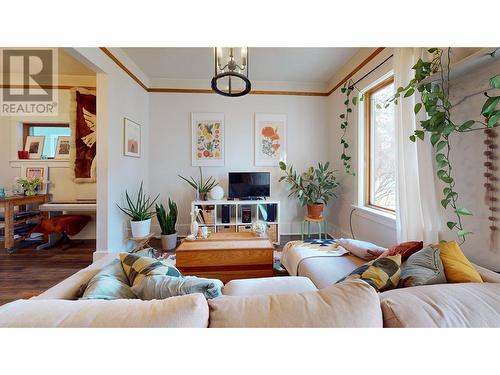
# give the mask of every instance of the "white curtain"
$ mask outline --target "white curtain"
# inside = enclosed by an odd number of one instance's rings
[[[399,242],[415,240],[421,240],[426,244],[438,242],[440,227],[440,216],[435,183],[434,164],[434,152],[428,138],[423,142],[418,139],[415,144],[408,139],[419,125],[420,121],[425,118],[425,112],[423,108],[416,116],[414,112],[414,105],[421,99],[418,92],[413,96],[408,98],[400,99],[395,107],[395,116],[397,151],[397,200],[398,204],[397,225],[397,237]],[[396,48],[394,55],[394,65],[395,87],[406,86],[413,77],[412,67],[424,52],[422,48]]]

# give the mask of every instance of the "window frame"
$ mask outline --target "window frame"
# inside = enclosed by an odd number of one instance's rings
[[[23,146],[23,150],[25,149],[27,138],[30,134],[30,130],[31,128],[40,127],[69,128],[70,130],[70,124],[68,123],[42,123],[38,122],[34,123],[28,122],[23,122],[22,125]],[[54,159],[54,157],[50,157],[47,159]]]
[[[363,93],[364,108],[365,147],[364,157],[365,167],[365,175],[364,198],[365,206],[373,209],[382,211],[391,214],[396,214],[396,209],[392,210],[385,207],[379,206],[371,202],[372,174],[372,160],[373,162],[372,153],[372,108],[371,97],[374,93],[391,84],[394,84],[394,76],[392,73],[391,75],[367,90]]]

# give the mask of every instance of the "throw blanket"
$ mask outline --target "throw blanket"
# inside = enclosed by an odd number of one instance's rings
[[[72,129],[72,144],[70,150],[70,157],[73,164],[75,182],[80,183],[95,182],[95,165],[94,161],[96,154],[96,96],[92,93],[84,89],[73,89],[72,96],[74,101],[72,111],[72,121],[71,125]]]
[[[334,240],[327,239],[325,240],[316,240],[294,241],[288,242],[285,246],[282,253],[281,262],[291,276],[296,276],[300,263],[306,259],[314,257],[337,257],[348,253],[348,251],[338,245]]]

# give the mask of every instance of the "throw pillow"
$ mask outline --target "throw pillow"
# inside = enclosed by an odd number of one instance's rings
[[[130,253],[120,253],[120,258],[124,271],[128,278],[130,287],[142,281],[145,276],[156,275],[165,275],[177,277],[181,277],[181,273],[173,266],[148,256],[140,256]]]
[[[400,254],[401,256],[401,262],[405,261],[413,254],[423,249],[423,241],[408,241],[410,242],[405,242],[395,245],[388,249],[379,256],[379,258],[383,258]]]
[[[154,275],[145,277],[139,282],[132,287],[132,290],[141,300],[163,299],[171,297],[195,293],[202,293],[208,299],[216,298],[222,295],[222,290],[223,284],[220,280],[214,279],[209,279],[193,277],[175,277],[164,275]]]
[[[401,255],[397,254],[397,255],[384,258],[378,258],[359,267],[353,271],[347,276],[336,283],[339,283],[346,280],[360,279],[366,282],[378,291],[382,292],[386,290],[392,289],[397,287],[399,282],[400,276]]]
[[[372,260],[388,249],[386,249],[369,242],[351,239],[344,239],[342,238],[337,240],[337,243],[342,247],[354,255],[360,258],[367,260]]]
[[[107,300],[118,299],[133,299],[137,298],[131,289],[128,283],[128,279],[123,269],[121,262],[117,258],[115,260],[98,272],[95,276],[91,278],[86,287],[82,297],[79,299],[103,299]]]
[[[478,272],[463,253],[456,241],[450,241],[452,242],[440,243],[432,246],[440,250],[440,257],[444,267],[444,271],[448,282],[451,283],[474,282],[482,283],[483,281]]]
[[[444,271],[443,264],[440,257],[440,251],[431,247],[426,247],[426,248],[415,253],[409,257],[406,263],[401,268],[401,273],[399,287],[409,287],[421,285],[442,284],[446,283],[447,281]]]

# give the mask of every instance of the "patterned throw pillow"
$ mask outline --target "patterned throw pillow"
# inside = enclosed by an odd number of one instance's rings
[[[359,279],[363,280],[380,292],[381,292],[398,287],[400,276],[401,254],[396,255],[384,258],[378,258],[363,265],[354,270],[347,276],[336,283],[338,283],[350,279]]]
[[[424,249],[417,252],[409,257],[407,261],[401,268],[401,275],[399,285],[399,287],[409,287],[421,285],[443,284],[447,282],[446,276],[445,276],[443,264],[440,258],[440,251],[429,246]]]
[[[133,299],[137,298],[129,285],[128,279],[123,269],[121,262],[117,259],[116,259],[96,274],[88,283],[80,299],[103,299],[107,300],[120,299]]]
[[[130,286],[137,284],[146,276],[155,275],[166,275],[176,277],[180,277],[181,273],[173,266],[165,263],[154,258],[146,256],[141,256],[130,253],[120,253],[120,258],[124,271],[128,278]]]

